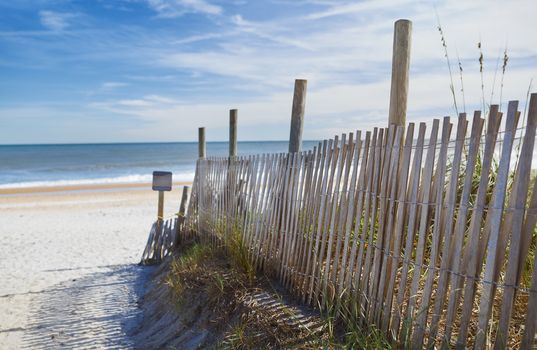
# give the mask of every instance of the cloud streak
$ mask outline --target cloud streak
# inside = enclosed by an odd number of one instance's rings
[[[220,15],[223,11],[221,7],[210,3],[204,0],[147,0],[148,5],[156,12],[157,12],[159,17],[164,18],[175,18],[191,12],[196,13],[200,13],[208,15]]]
[[[41,10],[39,14],[41,24],[46,28],[53,31],[61,31],[71,26],[69,21],[75,14],[67,13],[62,13],[51,11],[45,10]]]

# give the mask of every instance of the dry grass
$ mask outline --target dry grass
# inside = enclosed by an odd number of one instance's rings
[[[281,298],[274,290],[266,278],[253,274],[252,269],[245,259],[242,244],[236,240],[231,246],[216,248],[204,244],[194,243],[183,249],[172,263],[170,272],[166,281],[173,291],[173,299],[182,314],[192,314],[192,323],[199,322],[199,318],[208,319],[204,325],[213,335],[210,344],[206,344],[208,348],[229,349],[238,349],[269,348],[274,349],[294,347],[302,348],[311,336],[317,334],[299,322],[288,322],[296,318],[296,309],[286,307],[283,302],[277,307],[260,307],[254,297],[269,290],[273,301]]]

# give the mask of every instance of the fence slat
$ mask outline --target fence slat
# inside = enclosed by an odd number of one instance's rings
[[[328,282],[332,258],[332,252],[334,237],[336,234],[336,229],[339,201],[341,194],[340,190],[341,186],[341,182],[344,170],[344,166],[348,149],[348,145],[346,142],[346,134],[343,134],[341,141],[341,153],[339,157],[339,161],[336,165],[336,175],[333,192],[331,207],[330,224],[326,233],[327,234],[326,257],[323,265],[323,261],[321,258],[322,269],[320,275],[322,278],[322,284],[321,295],[324,302],[327,302],[329,297],[328,293]]]
[[[350,231],[354,222],[353,239],[350,243],[350,255],[347,264],[347,270],[340,282],[340,293],[346,292],[347,298],[351,297],[353,285],[352,284],[357,251],[358,245],[363,246],[363,242],[359,242],[360,232],[360,222],[363,216],[364,194],[366,190],[366,173],[370,166],[369,156],[370,152],[371,136],[371,132],[367,132],[363,144],[361,161],[359,157],[355,165],[357,168],[360,161],[358,180],[355,190],[355,200],[348,223],[349,239],[350,241]],[[346,261],[344,258],[344,264]]]
[[[420,179],[421,168],[426,127],[426,123],[420,123],[417,142],[413,160],[411,179],[411,188],[408,194],[409,207],[408,216],[407,232],[405,245],[405,249],[398,288],[397,297],[396,301],[397,305],[391,329],[394,339],[398,339],[399,330],[402,311],[402,306],[407,286],[407,281],[410,261],[413,249],[415,226],[417,221],[418,207],[418,195]]]
[[[447,154],[452,126],[449,117],[445,117],[443,123],[441,144],[435,177],[435,192],[434,223],[432,235],[432,241],[429,256],[429,265],[424,265],[426,275],[426,279],[421,298],[421,308],[417,312],[415,329],[412,340],[412,347],[415,349],[421,349],[425,332],[426,322],[431,299],[433,284],[436,273],[436,268],[435,270],[441,237],[442,217],[444,209],[443,204],[444,185],[447,163]]]
[[[513,186],[513,192],[516,197],[515,205],[512,212],[512,232],[510,242],[508,263],[504,279],[505,284],[498,328],[496,335],[496,340],[494,346],[496,350],[505,347],[515,294],[515,287],[519,274],[518,268],[525,257],[521,253],[522,249],[521,245],[523,240],[522,233],[525,210],[529,185],[532,159],[535,140],[535,134],[537,127],[537,94],[532,94],[531,99],[524,139],[521,152],[518,172],[519,176]],[[483,320],[483,325],[486,325]],[[516,105],[514,109],[516,112]]]
[[[421,276],[421,272],[424,256],[426,241],[426,234],[428,230],[429,208],[429,203],[431,199],[431,186],[438,133],[439,124],[439,120],[435,119],[432,127],[423,173],[423,179],[421,185],[420,208],[420,212],[417,247],[414,260],[414,268],[406,313],[406,322],[412,322],[414,315],[414,310],[416,303],[419,284]],[[402,338],[406,338],[410,335],[404,334]]]
[[[366,230],[364,237],[367,236],[367,248],[363,265],[363,274],[357,275],[356,278],[361,281],[357,292],[359,292],[357,300],[363,320],[361,321],[365,322],[367,318],[368,305],[370,301],[367,291],[372,261],[371,262],[374,246],[374,234],[376,222],[377,210],[377,204],[379,185],[379,181],[381,170],[381,154],[384,147],[384,129],[379,129],[374,150],[374,154],[372,184],[368,192],[369,202],[366,211],[367,213],[364,218],[364,230]]]
[[[458,183],[464,142],[466,135],[467,123],[465,114],[461,114],[458,120],[458,124],[456,138],[455,152],[451,168],[451,172],[444,204],[446,208],[445,219],[442,225],[443,228],[444,242],[442,250],[440,268],[433,313],[432,312],[431,327],[428,343],[429,348],[433,347],[438,330],[437,326],[440,320],[441,310],[443,307],[447,287],[446,285],[448,277],[448,269],[450,260],[449,251],[450,253],[454,219],[450,219],[454,217],[456,196],[458,191]]]
[[[489,176],[493,157],[496,140],[501,119],[496,106],[489,113],[489,117],[485,141],[484,156],[481,164],[479,185],[472,215],[468,236],[468,241],[463,254],[463,273],[466,277],[464,292],[464,296],[457,343],[457,348],[465,348],[468,336],[469,324],[472,312],[475,293],[475,281],[477,277],[477,254],[474,253],[478,251],[481,226],[481,221],[483,216],[489,180]]]
[[[407,130],[405,144],[403,150],[403,155],[401,167],[399,174],[399,186],[397,194],[397,211],[395,215],[395,224],[393,236],[391,238],[389,264],[385,270],[388,274],[385,278],[388,280],[386,288],[387,293],[383,311],[382,328],[384,332],[388,331],[392,310],[392,305],[393,291],[399,260],[399,255],[403,231],[403,226],[405,221],[404,214],[406,206],[405,201],[405,197],[407,192],[408,178],[410,167],[414,129],[414,123],[409,123]],[[395,338],[395,335],[391,335]]]

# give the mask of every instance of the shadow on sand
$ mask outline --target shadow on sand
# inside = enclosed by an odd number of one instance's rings
[[[74,348],[78,349],[91,348],[119,349],[132,348],[134,344],[130,335],[141,321],[142,317],[142,312],[138,306],[138,302],[142,295],[147,280],[154,268],[146,266],[130,265],[113,265],[102,271],[94,273],[56,285],[36,296],[31,303],[27,325],[23,337],[23,349],[67,349]]]

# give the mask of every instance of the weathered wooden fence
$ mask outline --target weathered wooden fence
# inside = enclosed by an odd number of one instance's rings
[[[525,126],[516,101],[510,102],[505,118],[493,105],[485,121],[477,111],[470,122],[461,114],[454,123],[449,117],[426,124],[379,128],[364,133],[359,131],[321,142],[312,150],[289,154],[262,154],[248,157],[204,158],[198,161],[184,234],[217,244],[230,235],[239,235],[257,269],[277,277],[298,298],[310,304],[332,309],[365,325],[374,325],[394,340],[414,348],[431,347],[520,348],[529,349],[534,346],[537,321],[537,265],[535,224],[537,220],[537,190],[531,170],[537,121],[537,94],[532,94]]]
[[[160,263],[164,257],[172,255],[180,243],[181,233],[184,229],[186,209],[189,197],[189,186],[184,186],[183,188],[179,211],[169,218],[164,218],[160,217],[153,223],[149,233],[148,240],[142,254],[141,264],[148,265],[158,263]]]

